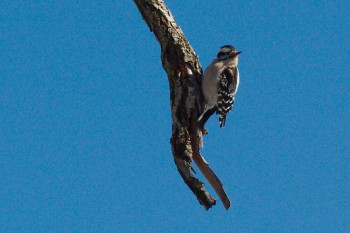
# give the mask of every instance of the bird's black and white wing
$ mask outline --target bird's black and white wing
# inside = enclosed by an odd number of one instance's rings
[[[224,127],[225,126],[226,116],[228,112],[230,112],[233,106],[236,92],[237,92],[239,84],[239,72],[237,67],[233,67],[235,68],[230,68],[223,70],[218,81],[218,93],[217,112],[218,116],[219,114],[219,119],[220,127]]]

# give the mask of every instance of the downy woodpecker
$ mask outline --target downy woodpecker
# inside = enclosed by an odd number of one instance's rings
[[[241,52],[237,51],[232,45],[226,45],[221,47],[217,55],[217,58],[213,60],[211,64],[205,70],[202,81],[202,89],[204,100],[204,110],[198,120],[198,127],[204,130],[204,125],[211,115],[215,113],[219,115],[219,121],[220,127],[225,127],[226,114],[231,111],[239,85],[238,57]]]

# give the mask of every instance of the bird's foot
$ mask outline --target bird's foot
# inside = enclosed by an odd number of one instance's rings
[[[208,134],[208,130],[204,128],[201,130],[203,135],[207,135]]]

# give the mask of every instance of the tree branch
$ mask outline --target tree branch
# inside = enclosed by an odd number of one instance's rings
[[[230,202],[222,186],[222,184],[215,174],[209,167],[200,154],[198,141],[201,140],[201,133],[197,128],[197,120],[199,116],[199,106],[195,98],[202,94],[197,83],[201,83],[202,69],[197,56],[186,39],[181,29],[176,23],[171,13],[162,0],[134,0],[143,18],[153,33],[160,44],[162,64],[167,74],[170,88],[170,95],[172,118],[173,121],[171,143],[174,160],[180,174],[188,186],[196,196],[198,200],[207,210],[216,204],[216,200],[205,190],[203,182],[194,177],[191,172],[192,168],[191,163],[192,159],[219,196],[227,210],[230,206]]]

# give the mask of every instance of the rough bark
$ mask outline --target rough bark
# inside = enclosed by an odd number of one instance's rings
[[[194,177],[191,171],[194,171],[191,165],[192,159],[214,189],[218,194],[226,209],[230,208],[230,202],[224,190],[220,181],[201,156],[199,152],[199,144],[197,128],[197,120],[199,116],[199,107],[196,98],[201,94],[198,88],[202,74],[202,69],[197,56],[185,37],[182,31],[175,21],[171,13],[162,0],[134,0],[143,18],[158,41],[161,47],[161,54],[162,64],[167,74],[170,88],[170,95],[172,118],[172,136],[170,140],[175,163],[180,174],[185,182],[196,196],[198,200],[207,210],[216,204],[216,200],[205,190],[204,183],[198,179]]]

